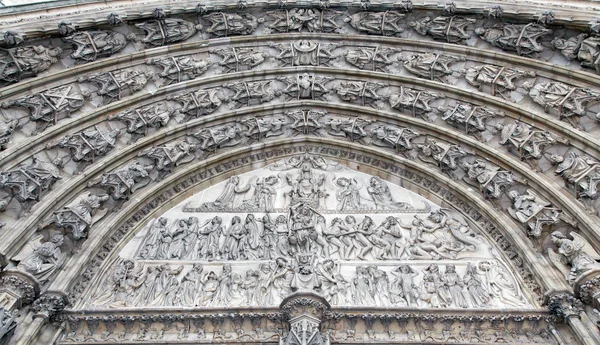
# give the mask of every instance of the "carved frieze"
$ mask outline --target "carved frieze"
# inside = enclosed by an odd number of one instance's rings
[[[493,166],[480,159],[477,159],[472,162],[461,162],[460,166],[465,170],[466,174],[463,178],[467,183],[478,187],[486,199],[499,199],[506,188],[513,185],[514,181],[514,175],[509,171],[503,170],[498,167]]]
[[[590,89],[577,87],[557,82],[548,82],[546,83],[538,83],[534,85],[527,84],[526,86],[529,91],[529,95],[533,101],[543,107],[545,112],[551,112],[557,114],[559,118],[577,128],[581,128],[579,123],[581,117],[588,116],[588,108],[600,101],[600,93],[594,91]],[[598,120],[597,114],[593,114],[594,118]]]
[[[266,59],[270,57],[269,53],[252,48],[240,47],[230,47],[226,48],[220,48],[211,50],[210,52],[220,56],[222,60],[217,63],[224,68],[225,73],[242,71],[243,70],[249,70],[265,62]]]
[[[566,186],[575,188],[576,197],[583,202],[588,208],[591,208],[589,204],[598,198],[598,186],[600,183],[600,163],[591,157],[573,152],[568,152],[564,155],[553,155],[549,158],[553,164],[557,165],[554,174],[562,177]]]
[[[401,52],[400,50],[395,48],[377,47],[354,47],[354,49],[347,49],[342,54],[346,62],[360,69],[386,72],[386,68],[394,63],[391,58],[391,55]]]
[[[30,164],[22,165],[14,169],[0,172],[0,188],[9,192],[11,200],[13,197],[22,204],[21,207],[27,210],[30,203],[39,201],[43,193],[51,189],[53,185],[60,177],[59,169],[61,166],[60,161],[50,162],[45,162],[34,157]]]
[[[11,121],[0,122],[0,151],[4,150],[11,139],[11,136],[14,130],[18,127],[19,121],[20,120],[9,120]]]
[[[535,72],[529,71],[523,71],[508,67],[485,64],[485,65],[474,66],[462,71],[468,83],[473,86],[479,88],[479,90],[484,90],[484,86],[490,89],[487,91],[494,96],[498,95],[507,100],[512,100],[510,93],[513,91],[517,90],[517,80],[527,77],[534,77],[536,76]]]
[[[108,194],[116,200],[127,199],[132,192],[133,194],[136,190],[145,186],[150,182],[149,173],[153,167],[150,165],[143,165],[136,161],[129,164],[124,167],[108,173],[104,173],[101,177],[88,183],[88,186],[98,186],[106,190]]]
[[[196,118],[212,113],[218,109],[226,98],[219,96],[220,88],[215,88],[213,89],[202,89],[192,92],[168,97],[167,100],[171,100],[180,104],[181,108],[177,110],[185,116],[183,122],[187,122],[189,119]],[[240,101],[243,97],[240,93]],[[243,93],[243,90],[239,91]]]
[[[532,190],[528,188],[523,194],[514,189],[507,193],[513,205],[508,210],[509,214],[527,228],[527,234],[532,237],[539,238],[545,228],[550,227],[558,223],[561,219],[562,210],[555,207],[549,202],[545,200]]]
[[[421,53],[417,54],[413,54],[410,58],[404,60],[404,67],[411,73],[423,78],[444,82],[446,81],[446,76],[451,76],[454,72],[450,67],[450,65],[459,61],[465,61],[465,58],[452,56],[444,54],[432,53]]]
[[[171,118],[174,117],[175,109],[170,107],[165,107],[163,101],[146,106],[131,110],[127,110],[121,113],[109,116],[109,120],[116,120],[125,123],[127,132],[136,135],[143,136],[147,135],[149,129],[154,128],[158,128],[166,126]]]
[[[194,153],[198,148],[197,146],[189,143],[185,140],[169,144],[151,147],[139,153],[138,152],[138,157],[142,157],[152,162],[155,170],[156,170],[164,176],[164,174],[170,173],[173,168],[179,165],[191,162],[195,157]]]
[[[505,113],[490,108],[486,106],[478,106],[471,104],[461,102],[457,102],[454,106],[448,107],[441,117],[444,121],[458,129],[464,130],[465,133],[475,136],[478,140],[483,141],[482,135],[481,134],[487,130],[488,121],[497,117],[504,117]]]
[[[68,134],[58,141],[48,145],[49,148],[56,147],[67,150],[73,161],[80,162],[93,163],[97,157],[102,157],[115,147],[119,132],[118,130],[108,131],[103,130],[96,127],[91,127],[81,132],[72,134]]]
[[[280,55],[273,56],[282,63],[282,67],[291,66],[329,66],[329,62],[337,57],[332,51],[340,46],[333,44],[326,44],[315,41],[307,40],[299,40],[288,44],[280,43],[273,43],[269,46],[278,50]]]
[[[460,161],[468,155],[468,152],[464,150],[461,146],[439,141],[434,139],[427,139],[424,143],[415,145],[420,152],[418,156],[424,162],[436,165],[444,172],[450,174],[459,167]]]
[[[508,147],[509,151],[514,153],[522,160],[527,162],[533,170],[538,170],[537,161],[541,159],[546,148],[558,143],[568,144],[568,141],[557,137],[549,132],[535,129],[531,126],[525,123],[519,121],[515,121],[508,124],[498,124],[495,126],[498,131],[500,138],[500,144]]]
[[[280,92],[285,95],[286,95],[287,99],[309,99],[324,100],[325,95],[330,91],[325,85],[334,79],[330,77],[321,77],[313,74],[303,73],[295,76],[287,77],[278,77],[277,80],[285,84],[285,88]]]
[[[380,89],[390,86],[386,83],[382,83],[363,81],[358,81],[351,80],[347,81],[341,81],[333,88],[339,98],[344,101],[357,104],[364,106],[370,106],[376,108],[378,107],[378,102],[384,98],[384,97],[379,94]]]
[[[278,90],[273,90],[272,81],[257,81],[255,82],[240,82],[223,84],[223,87],[232,91],[233,95],[227,98],[234,103],[236,107],[247,106],[269,102],[282,93]]]
[[[402,111],[408,111],[415,117],[419,117],[427,121],[430,113],[438,109],[433,108],[430,103],[439,99],[443,99],[444,97],[438,93],[414,89],[403,86],[400,86],[399,93],[394,93],[389,96],[389,103],[392,108]]]

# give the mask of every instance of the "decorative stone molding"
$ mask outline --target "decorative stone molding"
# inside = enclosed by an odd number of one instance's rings
[[[0,276],[0,306],[6,310],[10,311],[15,309],[19,309],[32,303],[39,293],[39,285],[36,279],[30,275],[21,271],[13,270],[5,270]]]

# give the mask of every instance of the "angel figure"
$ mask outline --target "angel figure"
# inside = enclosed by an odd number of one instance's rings
[[[272,210],[277,194],[276,188],[280,182],[280,179],[274,175],[257,178],[253,182],[248,184],[248,188],[251,184],[254,188],[254,190],[251,197],[243,201],[243,205],[245,209],[252,210],[268,211]]]
[[[28,243],[25,247],[13,260],[20,261],[16,268],[26,272],[32,275],[41,283],[47,280],[51,274],[63,265],[65,259],[65,255],[60,249],[64,240],[64,236],[60,234],[54,236],[48,241],[42,243],[42,235],[38,236]]]
[[[250,183],[242,187],[239,176],[234,175],[227,181],[220,195],[216,198],[214,202],[205,203],[200,206],[201,209],[206,210],[213,210],[211,211],[219,210],[232,209],[237,206],[235,203],[237,195],[244,194],[249,191],[250,187]]]
[[[555,230],[551,235],[551,241],[555,244],[558,249],[558,253],[549,247],[548,252],[549,257],[552,262],[564,275],[570,285],[574,286],[582,275],[591,270],[595,270],[600,269],[600,263],[598,263],[600,256],[588,241],[583,237],[575,232],[569,232],[573,240],[568,239],[565,235]]]
[[[356,210],[361,208],[360,196],[359,192],[362,187],[361,183],[355,178],[351,178],[339,177],[335,182],[336,185],[341,188],[336,192],[336,197],[338,201],[338,205],[337,209],[340,211]]]
[[[483,273],[486,279],[486,290],[493,296],[503,303],[515,307],[520,307],[525,304],[525,300],[521,294],[519,286],[514,276],[499,263],[495,261],[481,261],[478,266]]]

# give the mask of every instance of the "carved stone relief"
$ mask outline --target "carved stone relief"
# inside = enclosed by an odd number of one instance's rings
[[[2,103],[2,108],[6,108],[19,107],[24,108],[28,111],[30,121],[36,122],[37,127],[39,131],[43,131],[47,126],[56,124],[60,115],[69,115],[78,110],[84,106],[84,98],[87,98],[88,94],[78,92],[73,85],[67,85],[54,88],[29,96]]]
[[[235,13],[215,12],[202,16],[202,19],[210,23],[209,27],[205,28],[205,32],[217,37],[241,35],[250,35],[255,31],[260,23],[264,22],[264,18],[257,18],[251,14],[247,13]]]
[[[374,176],[356,172],[318,156],[304,154],[284,159],[253,173],[233,177],[205,192],[191,198],[163,216],[152,221],[126,246],[90,302],[89,308],[109,308],[155,306],[170,307],[249,305],[276,305],[295,291],[314,291],[334,305],[403,306],[421,308],[455,307],[460,308],[478,308],[504,306],[528,306],[516,280],[510,276],[503,263],[490,252],[488,241],[474,230],[458,213],[437,207],[424,199]],[[362,260],[378,263],[358,266],[347,260]]]
[[[112,71],[113,72],[98,73],[78,78],[78,83],[93,83],[97,88],[96,93],[103,98],[104,105],[120,99],[126,91],[132,94],[143,89],[148,82],[152,74],[147,72],[139,71],[122,70]]]
[[[486,64],[486,65],[475,66],[462,71],[468,83],[482,91],[485,87],[489,88],[488,92],[495,96],[498,95],[507,100],[512,100],[510,93],[517,89],[516,80],[528,77],[534,77],[536,76],[535,72],[527,71],[523,71],[503,66],[502,67],[493,65]]]
[[[300,40],[287,44],[277,43],[273,43],[269,46],[278,50],[280,55],[273,56],[282,63],[282,67],[293,66],[329,66],[329,62],[337,57],[332,51],[340,46],[333,44],[326,44],[315,41],[305,40]]]
[[[591,90],[567,85],[567,84],[555,82],[549,82],[545,83],[538,83],[534,85],[525,85],[529,90],[529,95],[533,101],[543,107],[545,112],[552,112],[557,114],[559,118],[577,128],[581,128],[580,123],[580,117],[588,116],[588,108],[600,101],[600,93]],[[597,114],[592,114],[594,120],[600,120]]]
[[[600,256],[585,238],[575,232],[569,234],[573,239],[569,239],[560,232],[556,231],[551,234],[551,241],[558,248],[558,253],[551,248],[548,248],[548,255],[553,264],[564,274],[569,284],[574,285],[582,275],[590,271],[596,271],[600,270]]]
[[[178,57],[172,57],[151,59],[146,61],[146,64],[156,65],[162,68],[162,72],[157,75],[166,80],[166,84],[178,83],[182,81],[194,79],[205,73],[212,65],[212,62],[203,59],[199,59],[189,56],[180,56]]]
[[[109,196],[105,194],[95,195],[88,192],[84,192],[63,208],[53,212],[53,214],[39,225],[39,229],[45,229],[53,226],[56,228],[63,229],[66,233],[70,233],[74,241],[79,241],[86,238],[91,227],[108,212],[106,209],[101,209],[102,204],[108,200]]]
[[[445,82],[447,76],[451,75],[455,72],[450,67],[451,64],[460,61],[465,61],[465,59],[461,57],[456,57],[444,54],[432,53],[421,53],[419,54],[414,54],[409,58],[404,61],[404,67],[411,73],[423,78]]]
[[[156,128],[165,127],[174,115],[176,109],[169,107],[165,107],[164,102],[159,102],[141,108],[125,111],[121,113],[109,116],[109,120],[115,120],[123,122],[126,126],[127,132],[137,136],[146,136],[150,128]]]
[[[41,46],[27,46],[5,49],[0,49],[0,81],[7,83],[13,83],[18,82],[25,78],[35,77],[39,73],[49,69],[53,64],[57,63],[62,52],[61,48],[49,48]]]
[[[402,111],[408,111],[415,117],[419,117],[427,121],[429,113],[438,110],[431,107],[430,103],[443,98],[445,98],[439,94],[434,92],[423,91],[401,86],[399,92],[400,93],[395,93],[389,96],[389,103],[392,108]]]
[[[14,197],[21,205],[22,211],[27,212],[32,203],[39,201],[43,193],[51,189],[54,183],[61,178],[59,170],[61,163],[60,161],[50,162],[45,162],[34,157],[31,163],[6,171],[0,171],[0,187],[9,194],[0,203],[7,205]]]
[[[70,55],[72,59],[84,62],[90,62],[102,57],[110,56],[124,48],[127,44],[127,37],[121,33],[110,31],[82,31],[63,38],[63,41],[70,43],[73,47],[73,51]]]
[[[265,24],[265,27],[276,32],[283,32],[302,31],[304,28],[310,32],[317,32],[330,33],[337,32],[340,27],[336,22],[337,17],[343,13],[337,11],[325,9],[326,10],[320,10],[313,8],[293,8],[284,10],[266,11],[265,13],[274,20]]]
[[[212,53],[220,56],[222,60],[217,63],[224,68],[225,73],[236,72],[244,70],[249,70],[263,63],[270,56],[267,52],[254,49],[256,48],[234,47],[229,48],[220,48],[211,50]]]
[[[384,12],[359,12],[350,16],[344,20],[346,22],[355,29],[361,33],[388,36],[397,36],[405,30],[402,27],[404,23],[404,19],[405,15],[397,11],[386,11]]]
[[[545,50],[540,41],[543,37],[552,33],[553,31],[540,24],[530,23],[525,25],[511,24],[501,24],[487,28],[479,28],[475,29],[475,34],[492,45],[503,50],[512,51],[516,52],[518,55],[534,57],[539,53]]]
[[[409,26],[422,35],[429,35],[437,40],[441,40],[452,43],[462,44],[472,36],[467,31],[469,26],[475,23],[475,19],[467,18],[459,16],[441,16],[433,19],[426,17],[420,19],[409,23]]]
[[[115,147],[116,142],[119,131],[115,130],[109,132],[95,127],[91,127],[81,132],[72,134],[68,134],[56,142],[47,144],[48,149],[56,147],[67,150],[71,160],[75,162],[80,162],[93,163],[96,157],[102,157]]]
[[[545,200],[538,195],[531,189],[527,189],[524,194],[514,190],[510,191],[508,195],[512,202],[512,207],[507,210],[512,216],[527,228],[527,232],[529,236],[536,238],[540,237],[545,227],[549,227],[558,223],[561,219],[561,210],[555,207],[549,202]]]
[[[181,19],[171,18],[155,18],[155,19],[135,24],[136,27],[144,31],[146,35],[141,41],[150,46],[161,46],[181,41],[184,41],[196,34],[197,30],[201,29],[202,25],[195,25],[192,23]]]

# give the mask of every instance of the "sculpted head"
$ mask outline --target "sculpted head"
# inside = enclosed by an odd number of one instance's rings
[[[518,191],[514,190],[508,193],[509,198],[512,200],[513,200],[517,199],[520,195]]]
[[[561,243],[560,242],[560,241],[566,239],[566,236],[560,232],[559,231],[555,231],[551,233],[551,241],[555,244]]]
[[[559,164],[563,162],[564,161],[564,157],[565,156],[559,155],[554,154],[550,156],[550,161],[554,164]]]

